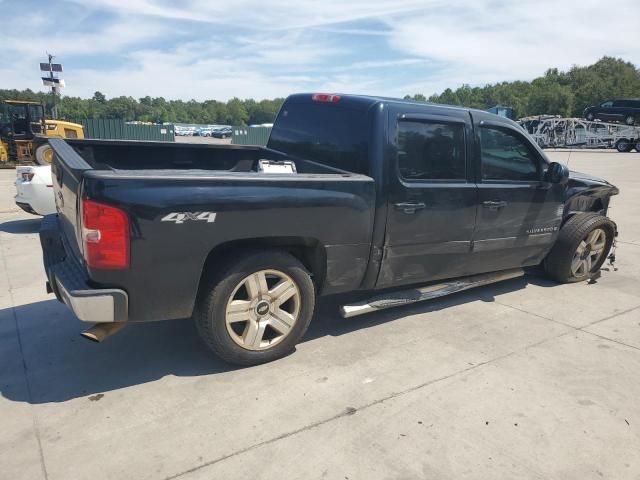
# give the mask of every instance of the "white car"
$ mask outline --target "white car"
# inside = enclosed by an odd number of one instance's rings
[[[52,214],[56,212],[52,181],[51,166],[20,166],[16,168],[16,173],[17,177],[15,182],[17,193],[15,197],[15,202],[17,206],[29,213],[37,215],[45,215]]]

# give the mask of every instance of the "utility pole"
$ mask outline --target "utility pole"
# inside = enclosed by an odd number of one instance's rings
[[[51,88],[52,100],[52,118],[57,120],[57,101],[60,94],[60,89],[64,87],[65,83],[63,79],[58,76],[63,71],[62,64],[56,63],[52,63],[55,57],[51,54],[47,52],[48,59],[48,63],[40,63],[40,70],[49,74],[41,77],[44,85]]]

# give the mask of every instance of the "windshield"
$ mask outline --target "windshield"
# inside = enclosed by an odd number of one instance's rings
[[[275,123],[267,146],[287,154],[356,173],[367,173],[367,150],[369,130],[366,111],[346,107],[337,103],[303,102],[294,102],[288,101],[283,106]]]
[[[42,120],[44,116],[43,107],[40,105],[29,105],[29,111],[30,121],[33,123],[41,123]]]

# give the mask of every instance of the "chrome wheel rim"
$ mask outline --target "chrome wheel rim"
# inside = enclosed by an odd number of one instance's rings
[[[591,273],[593,266],[599,262],[604,254],[607,239],[606,232],[602,229],[598,228],[590,232],[579,244],[574,254],[571,265],[571,272],[574,277],[581,277]]]
[[[286,274],[277,270],[268,269],[252,273],[243,279],[235,288],[229,299],[226,307],[225,316],[227,331],[234,342],[241,347],[248,350],[266,350],[283,341],[290,333],[299,317],[301,302],[300,290],[294,281]]]

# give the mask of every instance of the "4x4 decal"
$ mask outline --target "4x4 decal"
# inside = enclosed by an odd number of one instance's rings
[[[204,221],[208,223],[212,223],[215,222],[216,214],[215,212],[172,212],[161,218],[161,222],[173,222],[177,224],[181,224],[187,221]]]

